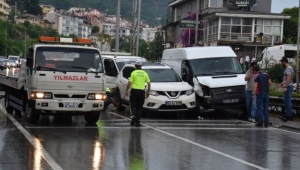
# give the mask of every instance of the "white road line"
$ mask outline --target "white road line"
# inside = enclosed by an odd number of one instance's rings
[[[182,127],[183,128],[178,127],[180,128],[174,127],[156,127],[154,128],[168,130],[174,130],[172,129],[177,130],[254,130],[267,131],[274,130],[276,129],[262,128],[204,128],[206,127],[202,128],[192,128],[186,127],[188,128]]]
[[[144,126],[167,135],[178,139],[194,145],[210,151],[218,154],[228,158],[236,161],[247,165],[261,170],[267,170],[266,168],[262,167],[246,161],[235,157],[230,155],[217,150],[211,148],[200,144],[184,138],[170,133],[159,129],[142,123],[140,124]],[[130,121],[130,119],[124,116],[120,115],[116,113],[110,112],[110,113],[121,117]]]
[[[238,124],[234,123],[230,124],[200,124],[202,123],[196,124],[190,124],[188,123],[184,124],[168,123],[151,123],[145,122],[152,125],[153,124],[158,124],[169,125],[184,126],[188,126],[186,125],[193,126],[254,126],[251,124]]]
[[[26,129],[136,129],[134,128],[139,129],[139,128],[146,129],[150,129],[146,127],[138,127],[140,128],[134,127],[99,127],[101,128],[95,127],[47,127],[37,126],[35,127],[25,126]]]
[[[44,148],[39,142],[38,144],[39,140],[38,139],[30,135],[30,133],[25,130],[20,123],[17,122],[12,115],[8,114],[2,105],[1,103],[0,105],[0,109],[13,123],[27,139],[34,147],[34,148],[40,152],[42,156],[46,161],[52,168],[52,169],[57,170],[63,170],[60,165],[59,166],[56,162]]]

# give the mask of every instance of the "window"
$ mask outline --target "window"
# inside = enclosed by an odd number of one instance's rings
[[[226,17],[222,17],[221,24],[224,25],[231,25],[231,18]]]
[[[211,0],[210,3],[210,7],[215,8],[221,8],[223,5],[223,0]]]
[[[72,47],[37,47],[35,56],[36,62],[35,61],[36,66],[45,67],[40,69],[46,71],[50,70],[48,67],[57,69],[69,72],[86,72],[90,71],[95,72],[101,71],[101,73],[103,69],[99,70],[99,64],[101,60],[99,52],[97,50],[80,48]]]
[[[192,10],[192,3],[189,4],[189,8],[188,12],[190,12],[191,14]]]
[[[190,68],[189,69],[188,63],[187,61],[183,61],[181,66],[182,68],[182,76],[181,74],[183,81],[187,82],[192,86],[194,85],[193,80],[193,75]]]
[[[236,74],[243,74],[243,71],[239,62],[236,57],[221,57],[219,58],[213,58],[199,59],[191,60],[190,62],[195,76],[206,76],[217,75]]]
[[[178,16],[180,19],[181,15],[181,8],[178,8]]]
[[[122,74],[124,78],[128,79],[131,75],[131,73],[136,69],[133,67],[127,67],[123,69]]]
[[[106,59],[105,61],[104,59],[104,66],[107,77],[108,76],[116,77],[118,73],[118,72],[115,65],[113,60]]]
[[[182,81],[175,71],[171,69],[146,69],[145,67],[144,72],[145,70],[148,74],[151,81],[152,82],[163,82],[161,83],[170,82],[180,82]]]

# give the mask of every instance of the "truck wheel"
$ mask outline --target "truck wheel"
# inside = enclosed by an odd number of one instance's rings
[[[85,119],[87,123],[91,124],[95,124],[99,119],[100,113],[100,111],[96,111],[98,112],[89,112],[84,114]]]
[[[30,107],[28,103],[26,102],[24,111],[25,113],[26,120],[30,123],[35,124],[39,121],[40,113],[36,110],[35,109]]]
[[[12,114],[13,110],[13,107],[9,105],[9,97],[10,93],[8,89],[6,92],[5,99],[5,105],[6,111],[7,113]]]
[[[123,112],[125,111],[126,107],[122,106],[122,101],[120,92],[117,88],[116,95],[116,99],[118,103],[119,101],[120,105],[118,108],[118,111]]]

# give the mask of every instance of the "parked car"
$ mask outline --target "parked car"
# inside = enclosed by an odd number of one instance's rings
[[[8,59],[4,59],[0,58],[0,68],[3,69],[7,68]]]
[[[20,57],[18,56],[9,55],[8,58],[10,64],[8,65],[11,67],[15,67],[19,66],[20,62]]]
[[[175,112],[180,111],[182,112],[193,111],[192,113],[197,113],[194,110],[196,105],[196,101],[195,94],[192,87],[188,83],[183,81],[180,77],[172,68],[168,66],[163,64],[145,63],[143,66],[143,70],[147,72],[149,76],[151,82],[151,86],[150,97],[146,98],[143,107],[145,111],[171,112]],[[116,94],[117,100],[121,101],[123,106],[129,106],[129,96],[124,98],[123,97],[131,74],[135,69],[134,64],[126,64],[120,72],[117,77],[117,87]],[[146,88],[147,90],[147,86],[145,83]]]

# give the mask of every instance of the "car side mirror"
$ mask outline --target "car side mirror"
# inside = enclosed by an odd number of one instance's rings
[[[26,62],[26,66],[30,68],[34,67],[33,66],[33,58],[27,58]]]

